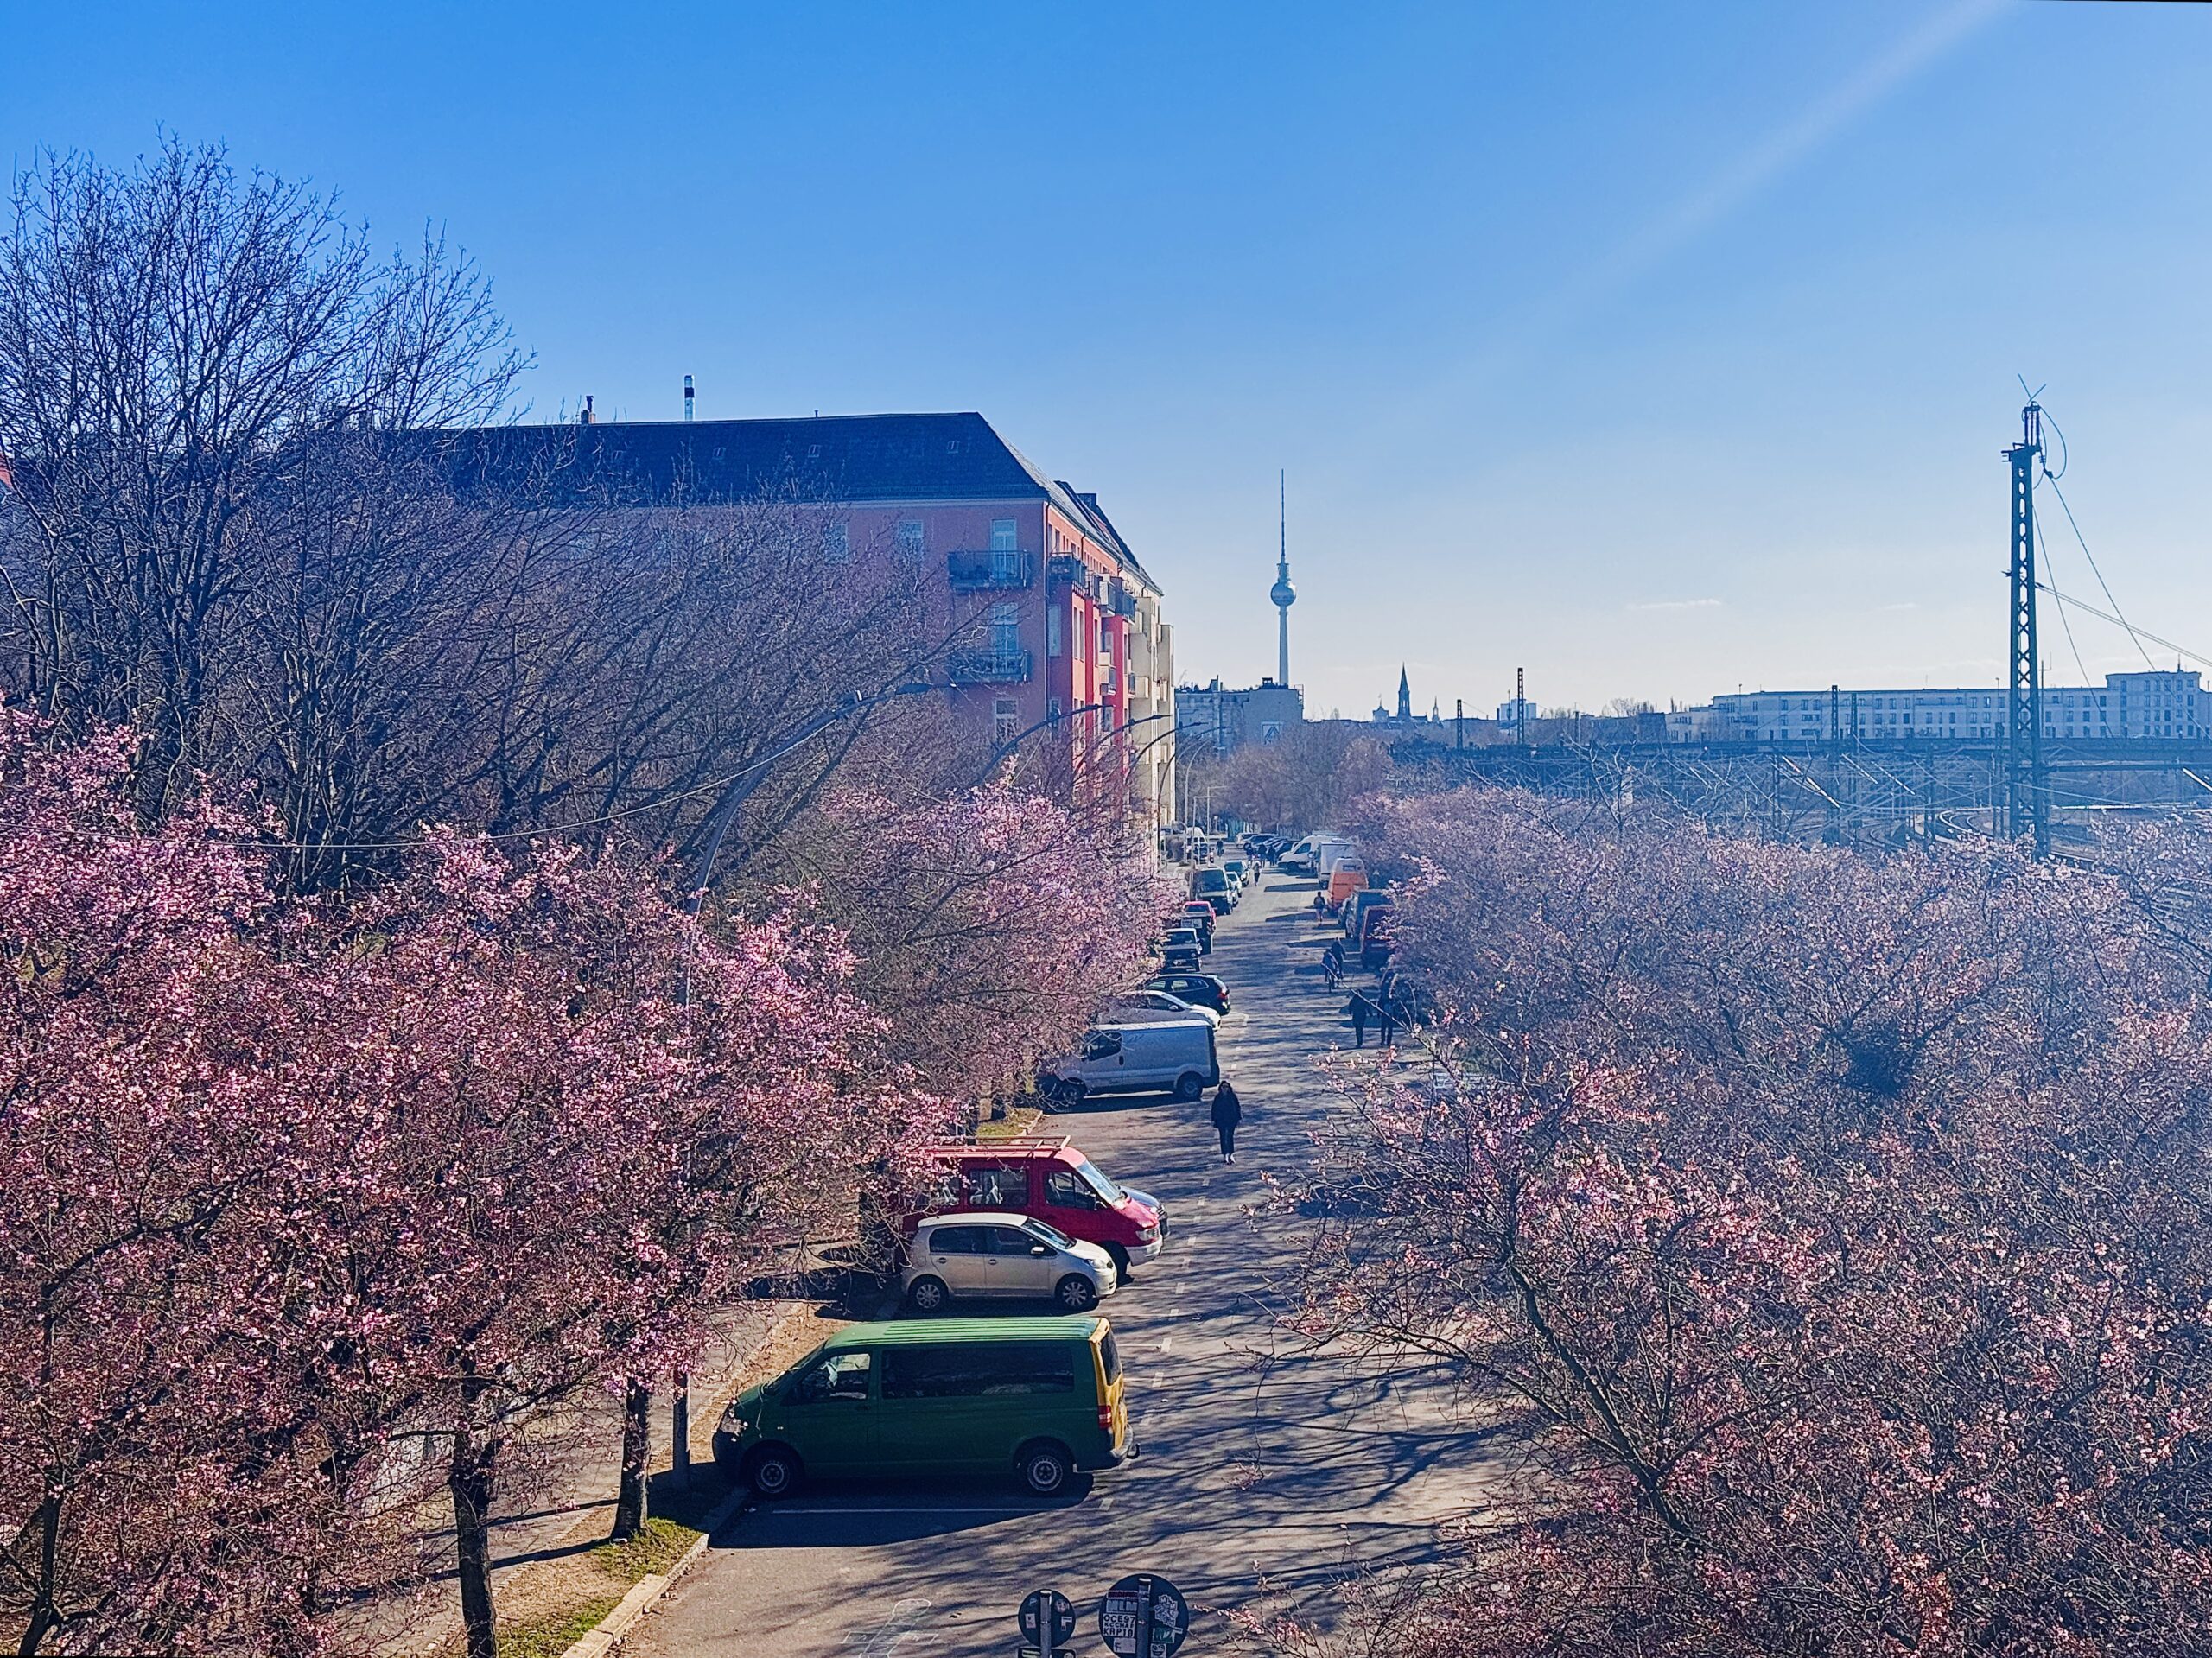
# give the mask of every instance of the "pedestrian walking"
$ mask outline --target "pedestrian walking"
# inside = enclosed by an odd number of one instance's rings
[[[1370,1005],[1363,995],[1355,993],[1346,1006],[1351,1015],[1356,1037],[1356,1047],[1363,1049]]]
[[[1386,1047],[1390,1045],[1394,1035],[1394,1004],[1387,996],[1377,1005],[1378,1026],[1378,1045]]]
[[[1343,952],[1338,944],[1332,943],[1324,950],[1323,960],[1325,981],[1332,990],[1340,983],[1343,976]]]
[[[1234,1147],[1236,1131],[1241,1121],[1241,1102],[1232,1085],[1225,1078],[1217,1089],[1211,1108],[1211,1119],[1218,1134],[1221,1155],[1224,1163],[1235,1163]]]

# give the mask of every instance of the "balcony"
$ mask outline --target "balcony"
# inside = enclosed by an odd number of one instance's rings
[[[957,592],[1027,589],[1034,581],[1036,560],[1029,552],[979,551],[952,551],[948,556],[948,572],[951,588]]]
[[[985,649],[953,651],[948,657],[948,677],[954,684],[1027,683],[1032,677],[1032,656],[1028,651],[1007,651]]]

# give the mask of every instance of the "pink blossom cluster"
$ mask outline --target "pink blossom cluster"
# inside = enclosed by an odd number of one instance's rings
[[[1375,804],[1376,852],[1417,872],[1397,910],[1399,949],[1445,1007],[1432,1065],[1337,1070],[1355,1111],[1323,1139],[1305,1327],[1315,1338],[1446,1358],[1503,1417],[1499,1508],[1445,1575],[1393,1607],[1389,1649],[1411,1655],[2158,1654],[2212,1650],[2212,1013],[2202,952],[2166,912],[2206,879],[2201,845],[2134,847],[2126,874],[2026,861],[2008,848],[1936,848],[1878,856],[1727,837],[1655,812],[1618,814],[1484,790]]]
[[[1120,810],[1087,812],[1020,791],[1005,778],[950,797],[903,800],[850,790],[830,801],[817,865],[830,872],[808,888],[807,902],[849,937],[860,959],[855,983],[891,1030],[898,1058],[941,1095],[969,1100],[1019,1088],[1039,1063],[1071,1051],[1102,1001],[1142,975],[1152,941],[1184,899],[1179,886],[1160,876],[1149,849],[1134,842]]]
[[[0,721],[0,1617],[24,1652],[320,1650],[346,1592],[376,1579],[411,1499],[443,1488],[457,1508],[487,1503],[525,1416],[545,1401],[683,1362],[703,1312],[804,1240],[849,1234],[855,1191],[942,1124],[942,1108],[890,1051],[891,1026],[855,990],[856,956],[838,932],[785,913],[702,926],[665,900],[652,867],[550,845],[512,858],[461,835],[435,835],[407,874],[346,908],[279,901],[246,846],[252,825],[207,804],[142,829],[120,790],[129,746],[120,735],[57,754],[30,721]]]

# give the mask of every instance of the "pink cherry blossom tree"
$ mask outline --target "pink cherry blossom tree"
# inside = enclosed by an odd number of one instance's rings
[[[2202,1451],[2212,1237],[2203,1216],[2212,1047],[2202,969],[2120,881],[2093,871],[2026,864],[2002,848],[1884,857],[1725,839],[1654,814],[1598,819],[1585,808],[1490,791],[1394,804],[1380,814],[1377,848],[1421,870],[1400,909],[1399,945],[1447,1008],[1430,1069],[1341,1071],[1353,1114],[1325,1143],[1305,1327],[1314,1338],[1443,1358],[1507,1408],[1528,1454],[1497,1518],[1423,1595],[1391,1604],[1390,1650],[1420,1654],[2117,1653],[2196,1650],[2212,1635]]]
[[[1006,778],[950,797],[898,800],[855,789],[833,800],[804,864],[776,874],[805,880],[806,903],[846,933],[857,958],[855,984],[887,1028],[891,1051],[934,1092],[957,1099],[977,1099],[1020,1083],[1038,1063],[1070,1051],[1105,997],[1141,975],[1163,920],[1181,904],[1180,890],[1158,874],[1148,850],[1135,842],[1121,810],[1075,809],[1020,791]]]

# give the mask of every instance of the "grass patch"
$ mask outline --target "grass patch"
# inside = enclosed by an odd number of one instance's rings
[[[499,1648],[502,1658],[557,1658],[613,1611],[630,1589],[647,1575],[665,1572],[702,1534],[697,1529],[658,1515],[649,1520],[636,1537],[625,1542],[605,1541],[579,1553],[533,1570],[529,1579],[503,1589],[510,1610],[499,1621]],[[441,1658],[451,1658],[463,1648],[458,1637],[446,1647]]]
[[[606,1542],[588,1555],[627,1587],[647,1575],[666,1572],[702,1533],[661,1515],[649,1519],[638,1534],[626,1543]]]
[[[573,1644],[598,1625],[620,1603],[622,1596],[610,1593],[581,1604],[572,1610],[526,1619],[517,1623],[501,1622],[499,1636],[499,1650],[503,1658],[559,1658]]]
[[[976,1141],[987,1144],[1014,1139],[1033,1133],[1043,1115],[1040,1109],[1032,1107],[1009,1108],[1003,1118],[978,1123]]]

